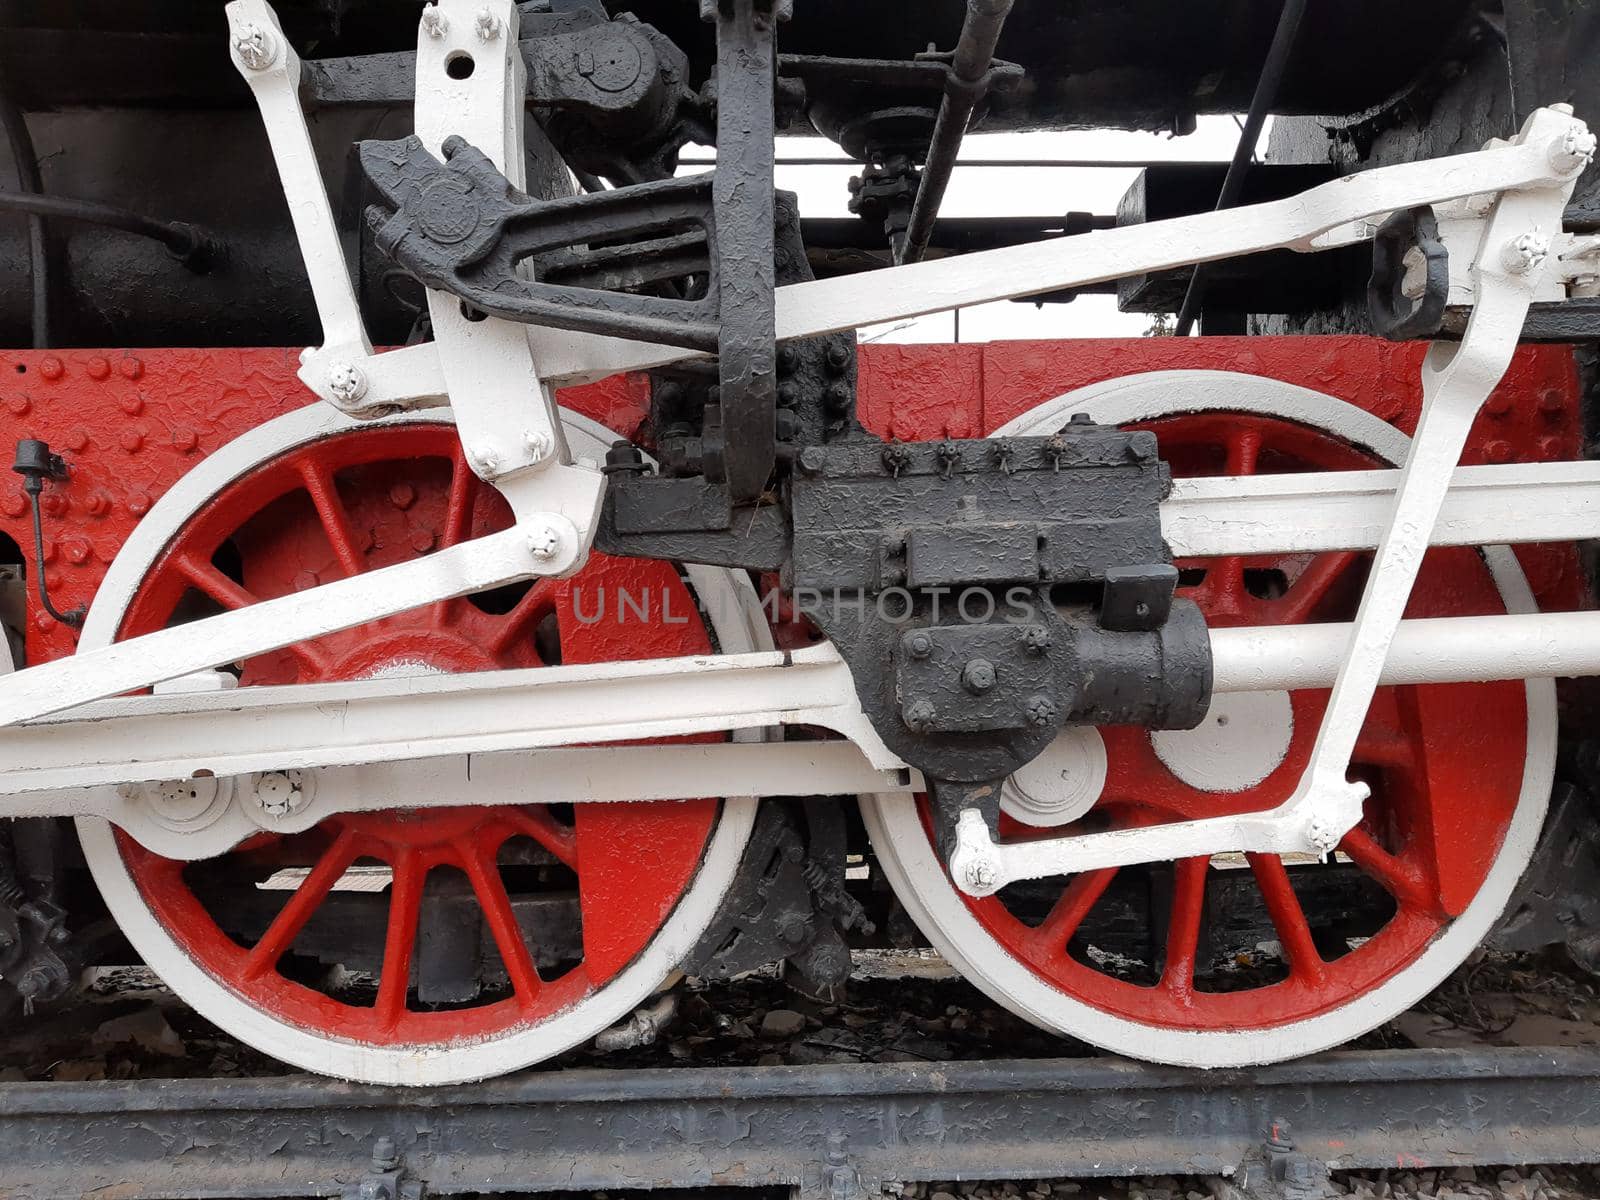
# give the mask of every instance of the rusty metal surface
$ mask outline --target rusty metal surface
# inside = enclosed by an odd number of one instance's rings
[[[1260,1145],[1269,1122],[1288,1120],[1300,1152],[1340,1168],[1600,1161],[1600,1050],[1507,1049],[1346,1052],[1255,1070],[1206,1073],[1098,1059],[524,1074],[479,1085],[420,1091],[368,1088],[303,1078],[0,1085],[0,1195],[27,1200],[106,1193],[120,1198],[336,1195],[367,1173],[379,1138],[391,1139],[407,1178],[425,1184],[429,1194],[713,1186],[790,1186],[814,1196],[874,1195],[883,1182],[933,1179],[1195,1174],[1227,1171]]]

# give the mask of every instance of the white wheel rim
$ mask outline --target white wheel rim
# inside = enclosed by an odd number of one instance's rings
[[[234,1037],[279,1060],[303,1069],[363,1082],[408,1085],[433,1085],[482,1079],[528,1066],[576,1046],[625,1017],[675,971],[716,913],[738,867],[754,821],[756,797],[725,797],[700,867],[657,934],[626,968],[574,1005],[538,1023],[478,1041],[422,1046],[378,1046],[337,1038],[284,1021],[243,1000],[190,957],[151,912],[118,851],[111,825],[102,819],[78,818],[77,827],[87,864],[117,924],[148,965],[191,1007]],[[373,424],[355,422],[318,403],[279,417],[233,440],[179,480],[140,523],[111,566],[87,616],[80,645],[86,650],[109,644],[143,578],[169,540],[212,495],[263,461],[314,441]],[[724,570],[689,565],[685,570],[723,653],[770,649],[770,635],[747,579]],[[563,412],[564,428],[574,456],[601,457],[617,435],[579,414]],[[392,417],[386,424],[450,423],[447,409]]]
[[[1133,1021],[1089,1005],[1058,990],[1012,956],[977,920],[950,882],[924,828],[914,795],[878,794],[861,797],[863,817],[879,864],[911,917],[946,959],[992,999],[1040,1027],[1131,1057],[1197,1067],[1257,1064],[1283,1060],[1340,1045],[1410,1008],[1446,978],[1492,930],[1533,853],[1543,823],[1554,772],[1557,732],[1555,688],[1552,680],[1526,681],[1527,751],[1519,800],[1499,853],[1474,899],[1411,963],[1374,988],[1333,1010],[1291,1023],[1251,1029],[1185,1030]],[[1073,412],[1086,412],[1099,423],[1118,424],[1191,413],[1235,410],[1296,421],[1337,436],[1396,464],[1405,460],[1410,438],[1377,417],[1339,399],[1279,381],[1232,372],[1164,371],[1118,378],[1057,397],[998,429],[993,436],[1028,436],[1056,432]],[[1510,613],[1537,610],[1525,576],[1509,547],[1483,547],[1484,560]]]

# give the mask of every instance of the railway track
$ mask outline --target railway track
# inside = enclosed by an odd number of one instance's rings
[[[1510,1048],[1338,1052],[1255,1070],[1199,1072],[1104,1058],[650,1070],[586,1070],[517,1076],[424,1092],[353,1085],[309,1077],[0,1085],[0,1158],[4,1195],[21,1200],[115,1194],[120,1199],[404,1194],[515,1193],[718,1187],[794,1189],[800,1197],[880,1195],[886,1186],[923,1180],[1238,1174],[1241,1164],[1288,1156],[1314,1180],[1320,1170],[1600,1162],[1600,1048]]]

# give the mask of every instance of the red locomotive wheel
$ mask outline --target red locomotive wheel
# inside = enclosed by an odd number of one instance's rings
[[[1449,971],[1447,933],[1472,908],[1472,922],[1492,920],[1531,849],[1546,795],[1528,784],[1534,721],[1527,684],[1500,682],[1379,689],[1354,755],[1351,773],[1372,787],[1362,820],[1328,860],[1234,853],[1015,884],[990,898],[967,898],[944,875],[930,883],[931,817],[924,800],[912,811],[889,796],[866,799],[868,825],[886,871],[931,938],[976,982],[1038,1023],[1135,1056],[1212,1065],[1267,1061],[1342,1042],[1387,1017],[1388,998]],[[1328,692],[1219,695],[1200,730],[1178,734],[1110,727],[1098,731],[1101,772],[1095,800],[1069,811],[1067,823],[1032,822],[1018,804],[1007,804],[1000,834],[1015,839],[1132,828],[1271,809],[1290,797],[1310,757]],[[1179,562],[1182,585],[1215,627],[1351,621],[1371,554],[1327,553]],[[1323,428],[1266,414],[1212,411],[1148,421],[1176,477],[1375,468],[1384,462]],[[1506,612],[1504,583],[1474,548],[1431,550],[1407,615],[1414,618]],[[1263,928],[1276,937],[1251,943],[1235,931]]]
[[[334,816],[302,834],[262,833],[218,858],[190,863],[161,858],[117,830],[115,854],[149,916],[173,949],[250,1014],[236,1034],[265,1022],[357,1048],[351,1069],[309,1064],[336,1073],[409,1082],[498,1073],[567,1048],[573,1016],[651,946],[701,872],[723,816],[722,800],[565,805],[529,780],[526,791],[492,807],[408,808]],[[511,515],[498,494],[468,470],[449,425],[412,422],[346,431],[289,448],[232,480],[183,521],[144,574],[117,625],[120,638],[403,561],[510,525]],[[236,664],[240,687],[705,654],[715,647],[690,590],[672,565],[595,556],[579,575],[442,602]],[[447,1061],[453,1049],[506,1045],[503,1059],[473,1054],[474,1066],[444,1067],[416,1079],[408,1069],[368,1070],[375,1049]],[[649,614],[616,601],[623,592],[650,600]],[[607,1002],[584,1038],[618,1018]],[[443,959],[469,971],[465,978],[450,977]],[[275,1036],[261,1047],[286,1058]],[[541,1040],[540,1030],[555,1023],[562,1032]]]
[[[1201,858],[1178,861],[1160,885],[1171,892],[1166,912],[1155,914],[1161,933],[1156,977],[1093,954],[1094,946],[1074,941],[1119,874],[1112,868],[1064,880],[1043,919],[1029,923],[999,896],[972,900],[970,906],[993,935],[1046,980],[1089,1003],[1134,1019],[1184,1029],[1263,1027],[1303,1020],[1372,988],[1415,958],[1479,889],[1518,804],[1526,746],[1505,732],[1527,722],[1522,685],[1514,682],[1380,689],[1357,745],[1351,774],[1373,786],[1363,821],[1339,846],[1339,854],[1371,877],[1393,901],[1393,915],[1348,946],[1315,934],[1297,878],[1310,863],[1292,869],[1277,855],[1249,855],[1246,869],[1278,940],[1272,981],[1243,986],[1197,961],[1204,924],[1227,916],[1206,911],[1221,890],[1210,884],[1224,866]],[[1325,690],[1290,694],[1291,725],[1282,732],[1260,715],[1256,737],[1288,736],[1281,760],[1261,782],[1232,791],[1202,790],[1180,776],[1161,756],[1162,737],[1127,727],[1104,729],[1108,774],[1099,802],[1083,821],[1054,832],[1012,823],[1009,836],[1137,827],[1273,808],[1288,799],[1307,764],[1328,696]],[[1285,559],[1229,558],[1179,563],[1180,569],[1204,579],[1185,590],[1215,627],[1352,620],[1370,555],[1330,553]],[[1206,414],[1151,423],[1176,477],[1293,470],[1360,469],[1382,465],[1317,431],[1276,419]],[[1449,547],[1429,554],[1408,616],[1484,615],[1505,610],[1491,578],[1474,549]],[[1231,720],[1225,706],[1207,716],[1212,727]],[[1252,902],[1230,887],[1236,908]]]

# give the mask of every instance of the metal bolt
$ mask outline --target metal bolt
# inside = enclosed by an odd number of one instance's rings
[[[422,10],[421,19],[421,28],[430,38],[441,39],[447,34],[449,26],[448,20],[444,13],[434,4],[430,4]]]
[[[363,371],[352,362],[338,362],[331,366],[328,373],[328,388],[335,401],[341,404],[350,404],[360,399],[368,390],[368,381]]]
[[[110,373],[110,364],[105,358],[97,356],[90,359],[87,368],[88,373],[92,379],[99,381],[107,378]]]
[[[391,1137],[385,1135],[378,1138],[375,1142],[372,1155],[372,1165],[374,1169],[381,1171],[393,1170],[399,1164],[399,1156],[395,1143]]]
[[[981,694],[993,689],[996,681],[996,671],[994,665],[986,659],[978,658],[965,663],[962,673],[962,685],[972,694]]]
[[[1323,853],[1331,852],[1340,840],[1340,836],[1323,814],[1312,815],[1306,830],[1307,841],[1314,848]]]
[[[824,452],[818,447],[806,447],[800,454],[798,464],[802,471],[808,474],[815,475],[823,469],[826,459]]]
[[[391,504],[396,508],[403,511],[409,509],[416,499],[415,489],[409,484],[401,482],[393,485],[387,494]]]
[[[1042,654],[1047,651],[1051,643],[1049,631],[1044,627],[1036,625],[1031,625],[1024,628],[1022,632],[1022,639],[1025,647],[1031,654]]]
[[[1560,139],[1553,142],[1549,151],[1548,160],[1555,169],[1563,174],[1576,172],[1586,168],[1595,156],[1597,145],[1597,136],[1581,125],[1575,125],[1566,130]]]
[[[560,533],[551,524],[537,524],[528,529],[528,544],[530,552],[535,559],[545,561],[555,558],[560,551],[561,543]]]
[[[500,462],[499,454],[491,447],[486,445],[477,447],[472,456],[480,468],[480,473],[492,476],[498,473]]]
[[[992,887],[996,881],[997,876],[994,864],[986,859],[979,859],[967,865],[964,874],[965,883],[971,888],[986,890]]]
[[[123,358],[119,363],[118,368],[121,375],[130,382],[142,377],[144,368],[141,360],[135,357],[129,356]]]
[[[925,659],[932,653],[933,643],[929,634],[919,631],[909,635],[906,640],[906,646],[908,651],[914,658]]]
[[[485,7],[476,14],[474,26],[475,31],[480,40],[487,42],[495,41],[500,35],[501,29],[501,23],[498,17],[489,9]]]
[[[47,380],[54,381],[60,379],[63,375],[65,370],[64,365],[60,359],[53,356],[42,359],[39,365],[39,373]]]
[[[1281,1118],[1274,1118],[1269,1124],[1265,1141],[1265,1145],[1269,1150],[1284,1151],[1292,1151],[1295,1145],[1289,1123]]]
[[[1045,726],[1054,722],[1057,714],[1057,708],[1055,702],[1047,696],[1037,695],[1028,699],[1025,703],[1025,711],[1030,722],[1037,726]]]
[[[261,25],[252,22],[242,25],[234,39],[234,49],[240,60],[250,70],[261,70],[271,65],[276,56],[276,42],[272,35]]]
[[[264,813],[273,817],[282,817],[301,810],[307,802],[298,771],[284,772],[276,771],[264,773],[257,782],[255,792],[256,802]]]
[[[525,441],[528,452],[533,462],[537,463],[549,457],[554,452],[554,441],[548,433],[541,431],[534,431],[527,434]]]
[[[1527,274],[1538,268],[1551,251],[1551,239],[1540,230],[1536,228],[1522,234],[1506,243],[1502,250],[1502,264],[1506,270],[1515,274]]]
[[[928,700],[919,700],[910,705],[906,710],[904,716],[905,724],[914,732],[924,732],[931,727],[937,716],[936,707]]]

